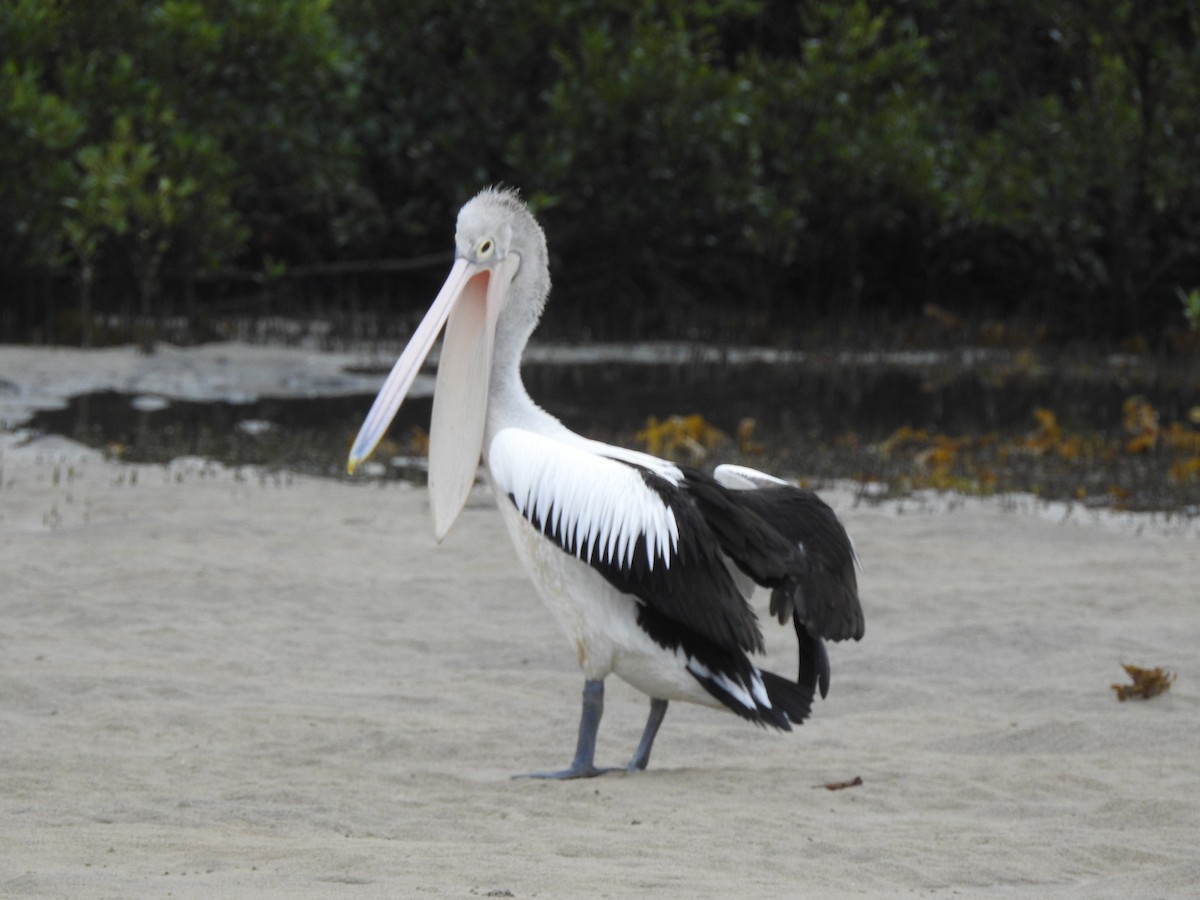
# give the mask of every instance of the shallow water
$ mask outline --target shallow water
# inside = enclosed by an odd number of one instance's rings
[[[734,351],[706,357],[684,355],[664,362],[627,355],[621,362],[601,357],[527,363],[523,372],[531,396],[575,431],[630,447],[648,418],[697,413],[730,436],[745,418],[755,419],[754,440],[763,446],[756,462],[781,474],[818,479],[844,477],[889,479],[889,473],[872,454],[872,446],[904,426],[944,435],[1020,435],[1034,430],[1034,409],[1052,409],[1066,430],[1121,436],[1124,401],[1131,396],[1146,397],[1164,422],[1183,421],[1200,402],[1200,381],[1189,368],[1147,364],[1131,358],[1084,361],[975,351],[879,356],[780,357],[740,356]],[[200,455],[226,464],[283,467],[321,475],[341,475],[348,448],[373,399],[371,395],[196,402],[107,391],[74,397],[64,409],[38,413],[30,423],[35,429],[62,434],[131,461],[163,462],[182,455]],[[417,396],[406,401],[390,432],[392,443],[376,456],[385,463],[375,474],[413,476],[413,429],[428,427],[431,398]],[[738,457],[738,448],[730,441],[705,462]],[[1059,493],[1079,489],[1068,484]]]

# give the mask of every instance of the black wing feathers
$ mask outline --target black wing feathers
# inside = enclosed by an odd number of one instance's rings
[[[772,589],[770,611],[782,624],[792,617],[814,636],[836,640],[863,637],[864,619],[858,598],[853,545],[833,510],[813,493],[786,485],[739,491],[727,488],[702,473],[685,469],[686,485],[729,557],[757,583]]]
[[[779,584],[773,585],[770,610],[783,624],[789,616],[804,624],[813,636],[835,640],[862,639],[865,627],[863,612],[858,598],[855,554],[849,538],[833,510],[813,493],[789,487],[780,487],[746,491],[745,503],[761,512],[783,535],[803,548],[804,564]]]
[[[748,575],[761,585],[768,587],[776,586],[804,564],[795,542],[789,539],[762,512],[767,510],[760,504],[746,503],[747,498],[761,491],[740,491],[727,488],[711,477],[693,469],[683,469],[687,491],[718,540],[723,551]]]

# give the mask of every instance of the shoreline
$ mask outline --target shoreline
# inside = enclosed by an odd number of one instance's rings
[[[72,398],[108,390],[129,399],[101,397],[57,426],[69,434],[83,422],[99,434],[102,421],[115,437],[97,439],[122,444],[129,434],[133,461],[160,461],[176,453],[209,452],[233,464],[254,463],[317,473],[327,470],[322,461],[342,454],[342,433],[357,427],[357,412],[344,413],[340,398],[373,396],[392,362],[390,346],[365,347],[353,352],[329,353],[310,347],[225,343],[183,348],[162,344],[151,354],[130,346],[94,350],[0,346],[0,432],[22,430],[36,412],[64,409]],[[962,431],[905,427],[862,434],[837,426],[815,433],[790,411],[780,419],[760,402],[744,408],[726,398],[711,410],[717,443],[709,462],[737,462],[825,484],[853,479],[868,498],[883,485],[885,497],[919,503],[930,489],[952,490],[951,496],[995,498],[1004,506],[1027,492],[1064,504],[1066,518],[1146,512],[1161,522],[1200,520],[1195,469],[1200,460],[1187,452],[1199,440],[1187,418],[1200,421],[1200,406],[1188,409],[1183,421],[1162,419],[1148,402],[1137,407],[1138,415],[1153,420],[1149,430],[1132,441],[1121,430],[1119,403],[1107,412],[1108,430],[1059,424],[1052,410],[1037,410],[1037,422],[982,434],[983,421]],[[701,366],[708,372],[722,358],[736,369],[780,358],[779,351],[667,343],[601,347],[533,346],[528,357],[534,365],[560,365],[567,359],[593,370],[613,353],[632,365]],[[640,400],[636,411],[613,408],[596,417],[567,397],[542,399],[577,430],[614,443],[632,444],[643,417],[690,410],[669,392]],[[310,428],[296,423],[296,413],[284,413],[289,424],[276,430],[271,420],[284,407],[299,410],[312,417]],[[410,394],[427,402],[434,379],[422,374]],[[984,351],[968,349],[947,353],[988,366]],[[229,441],[231,415],[252,439]],[[1135,362],[1109,356],[1106,364],[1127,371]],[[1149,443],[1152,452],[1126,451],[1125,443]],[[419,403],[406,410],[410,423],[420,424]],[[548,390],[544,373],[533,378],[543,395]],[[742,425],[746,425],[747,454],[741,453]],[[919,353],[907,364],[928,366]],[[197,430],[207,437],[203,447],[195,443]],[[230,410],[250,410],[259,401],[263,414]],[[753,416],[763,415],[756,438]],[[738,388],[754,392],[753,381]]]

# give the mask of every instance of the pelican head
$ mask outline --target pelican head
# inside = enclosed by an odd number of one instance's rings
[[[429,491],[435,534],[439,541],[446,535],[465,503],[481,456],[495,348],[516,359],[537,322],[550,286],[544,233],[515,191],[489,188],[476,195],[459,212],[455,237],[456,257],[447,279],[391,371],[361,427],[348,458],[347,469],[350,473],[370,456],[393,419],[442,328],[446,326],[436,381],[430,431],[429,460]]]

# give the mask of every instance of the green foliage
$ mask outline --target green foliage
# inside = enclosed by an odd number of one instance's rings
[[[1194,331],[1200,331],[1200,288],[1194,288],[1186,293],[1182,288],[1176,288],[1176,294],[1181,305],[1184,317],[1190,328]]]
[[[156,161],[152,145],[137,142],[133,137],[129,120],[124,117],[116,121],[112,138],[103,144],[90,144],[80,148],[76,154],[78,177],[73,180],[73,192],[61,200],[68,212],[61,222],[66,244],[83,265],[89,265],[107,235],[122,235],[129,230],[130,213]]]
[[[1178,317],[1174,285],[1200,282],[1200,13],[1189,0],[1146,5],[1023,0],[848,0],[615,0],[474,0],[468,2],[361,0],[118,0],[96,5],[53,0],[0,0],[0,284],[22,270],[87,275],[139,298],[143,314],[162,310],[161,286],[229,265],[277,270],[323,261],[419,256],[448,248],[454,212],[480,186],[501,181],[521,187],[552,233],[557,288],[600,334],[619,321],[642,335],[678,332],[663,311],[696,323],[757,322],[742,338],[791,339],[821,314],[850,320],[876,309],[902,316],[931,301],[961,314],[1023,314],[1058,325],[1060,335],[1149,332]]]
[[[723,63],[717,37],[721,16],[743,16],[754,9],[743,3],[719,8],[668,3],[657,6],[642,4],[627,17],[595,16],[565,27],[559,23],[549,52],[554,75],[538,127],[525,130],[513,147],[540,206],[547,210],[563,253],[576,268],[596,273],[591,293],[605,295],[615,317],[626,317],[645,323],[643,308],[657,300],[678,303],[715,292],[700,285],[706,280],[720,283],[732,258],[746,259],[756,200],[763,202],[761,146],[752,126],[762,99],[745,75]]]
[[[79,113],[59,97],[40,88],[38,70],[9,59],[3,61],[3,75],[0,79],[0,107],[5,111],[0,121],[0,209],[4,210],[5,241],[0,241],[0,260],[10,267],[26,261],[44,263],[54,259],[59,210],[53,198],[61,198],[72,180],[70,154],[85,129]]]
[[[372,200],[357,188],[358,152],[350,126],[356,78],[326,3],[303,0],[266,4],[243,0],[210,3],[121,0],[98,5],[22,0],[2,5],[0,45],[11,49],[0,94],[0,158],[5,174],[0,179],[0,234],[7,249],[6,266],[57,265],[69,258],[77,276],[91,280],[97,259],[124,260],[146,313],[152,306],[162,266],[168,261],[188,273],[227,264],[246,251],[252,236],[256,252],[318,259],[339,252],[371,221]]]
[[[945,103],[959,176],[952,223],[963,231],[1005,235],[1015,250],[1001,264],[1036,272],[1026,292],[1070,319],[1115,330],[1132,330],[1164,316],[1169,300],[1167,273],[1180,266],[1194,271],[1198,257],[1200,182],[1200,93],[1200,13],[1189,3],[1157,4],[1153,8],[1127,3],[1094,6],[1065,3],[1004,3],[980,0],[956,7],[934,3],[943,27],[935,54],[944,85],[952,86]],[[1147,315],[1146,303],[1153,302],[1159,313]],[[1001,27],[980,29],[980,19]],[[944,77],[958,72],[961,82]]]
[[[91,344],[92,322],[92,290],[96,257],[104,240],[129,232],[131,215],[140,204],[139,198],[156,161],[153,146],[134,140],[128,119],[120,118],[115,122],[113,138],[103,144],[90,144],[80,148],[76,155],[78,177],[74,179],[70,194],[61,200],[67,212],[61,221],[62,241],[76,264],[79,292],[82,341],[85,346]]]
[[[935,113],[925,96],[926,42],[909,21],[871,9],[864,1],[815,7],[802,24],[799,59],[755,60],[751,71],[764,101],[758,117],[766,162],[760,188],[762,219],[754,234],[757,248],[769,257],[806,273],[807,293],[855,300],[871,248],[901,231],[921,229],[920,216],[940,218],[944,205],[945,177],[933,127]]]
[[[355,139],[364,152],[364,166],[371,195],[377,198],[383,219],[374,253],[398,257],[447,246],[458,206],[487,183],[505,178],[529,190],[531,185],[515,176],[524,175],[522,139],[536,139],[543,93],[550,85],[547,48],[552,28],[541,4],[520,0],[462,3],[415,0],[401,4],[380,0],[341,0],[334,9],[362,80],[354,117]]]

